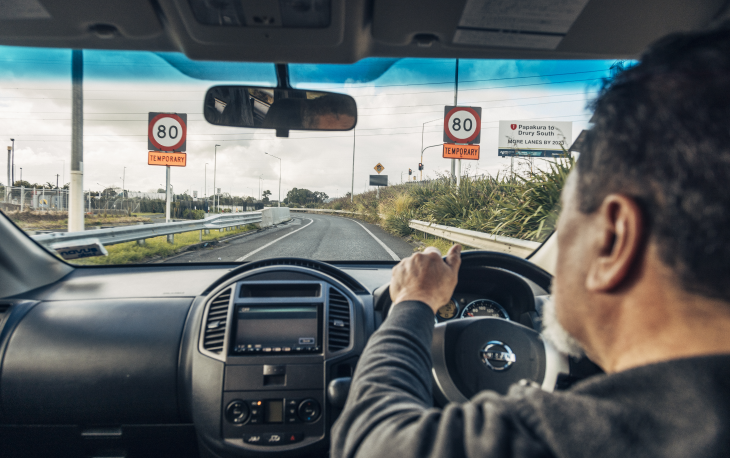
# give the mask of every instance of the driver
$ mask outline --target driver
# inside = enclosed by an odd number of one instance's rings
[[[592,105],[595,120],[582,154],[563,189],[561,213],[556,232],[558,252],[552,291],[554,303],[545,306],[543,337],[564,353],[575,356],[585,354],[606,372],[573,385],[569,390],[549,393],[529,382],[514,384],[506,396],[485,390],[463,404],[451,403],[442,408],[433,407],[430,347],[436,310],[451,299],[460,265],[460,247],[454,246],[443,260],[435,248],[409,257],[394,268],[390,292],[394,305],[389,316],[371,338],[359,361],[346,405],[332,432],[332,457],[516,457],[561,456],[607,457],[730,456],[730,151],[730,28],[725,27],[708,32],[672,35],[655,43],[638,64],[610,80]]]

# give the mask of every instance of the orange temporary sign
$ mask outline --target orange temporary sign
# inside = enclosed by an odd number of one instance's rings
[[[158,152],[160,151],[149,151],[148,156],[148,165],[167,166],[186,167],[186,153]]]
[[[443,158],[454,159],[479,160],[480,154],[480,145],[465,145],[449,144],[447,143],[443,145]]]

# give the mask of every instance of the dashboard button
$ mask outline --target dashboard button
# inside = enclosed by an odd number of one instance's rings
[[[244,443],[258,445],[262,445],[263,441],[263,439],[262,435],[258,434],[245,434],[244,433],[243,438]]]
[[[285,438],[283,433],[266,433],[262,435],[263,437],[263,445],[281,445],[285,443]]]
[[[320,404],[316,400],[312,399],[306,399],[299,404],[298,410],[298,414],[301,420],[305,422],[312,422],[316,421],[319,417],[321,412]]]
[[[248,419],[249,415],[249,407],[244,401],[240,400],[234,400],[227,406],[226,411],[226,419],[230,422],[236,424],[243,424]]]
[[[303,438],[303,433],[299,432],[295,433],[287,433],[284,438],[284,442],[287,443],[293,443],[301,441]]]

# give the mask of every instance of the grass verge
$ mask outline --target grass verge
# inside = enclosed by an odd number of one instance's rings
[[[101,257],[87,258],[69,261],[77,265],[108,265],[138,263],[144,262],[157,257],[166,258],[177,254],[184,248],[201,243],[199,237],[199,231],[192,231],[174,235],[174,244],[167,243],[167,237],[163,236],[147,239],[144,245],[138,245],[136,241],[106,246],[109,256]],[[203,234],[203,241],[213,241],[234,235],[253,231],[259,229],[254,225],[246,225],[241,228],[228,231],[211,230],[209,234]]]
[[[359,212],[358,218],[379,225],[392,234],[404,237],[415,234],[408,221],[415,219],[449,226],[521,239],[542,242],[553,232],[560,208],[559,198],[567,177],[574,163],[571,158],[548,163],[547,168],[533,170],[512,176],[462,177],[460,186],[453,186],[446,176],[426,182],[395,185],[382,188],[378,200],[374,191],[356,195],[351,203],[349,197],[337,199],[325,205],[327,208]]]

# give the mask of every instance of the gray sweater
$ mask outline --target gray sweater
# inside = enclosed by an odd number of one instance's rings
[[[730,355],[690,358],[649,365],[610,375],[593,376],[566,391],[549,393],[533,387],[514,385],[506,396],[487,391],[480,393],[465,404],[450,404],[442,409],[433,407],[430,346],[433,329],[433,313],[425,303],[405,302],[397,305],[378,331],[374,333],[360,359],[345,408],[332,430],[331,457],[383,458],[438,457],[622,457],[730,457]]]

